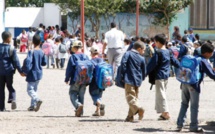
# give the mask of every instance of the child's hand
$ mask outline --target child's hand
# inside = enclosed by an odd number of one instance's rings
[[[70,83],[68,82],[64,82],[68,85]]]
[[[23,73],[21,73],[19,74],[23,77],[27,76]]]
[[[212,69],[215,71],[215,68]]]

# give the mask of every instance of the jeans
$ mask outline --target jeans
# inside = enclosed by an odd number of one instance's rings
[[[9,93],[8,103],[9,102],[11,102],[16,100],[16,94],[15,90],[12,85],[13,83],[13,74],[9,74],[11,75],[0,75],[0,111],[4,110],[5,108],[5,85],[7,86]]]
[[[80,106],[84,104],[84,97],[86,89],[86,85],[76,85],[74,84],[70,86],[70,92],[69,90],[70,99],[72,103],[76,110],[79,106]]]
[[[54,65],[54,56],[53,55],[51,56],[46,55],[47,63],[47,68],[49,68],[49,64],[50,66],[49,61],[51,58],[51,65]]]
[[[93,101],[93,104],[96,105],[97,105],[97,102],[101,104],[102,100],[102,97],[103,91],[99,89],[95,89],[93,90],[89,90],[90,92],[91,97]]]
[[[27,85],[27,90],[28,94],[31,98],[31,107],[35,107],[37,102],[41,99],[38,98],[37,92],[39,81],[35,81],[37,82],[28,82]]]
[[[60,59],[56,58],[55,59],[56,63],[56,67],[59,68],[60,64]]]
[[[64,68],[65,60],[65,58],[61,58],[60,60],[60,64],[61,68]]]
[[[198,128],[198,115],[199,101],[199,97],[200,93],[197,92],[194,88],[187,84],[183,84],[181,85],[182,93],[182,99],[180,111],[178,116],[177,123],[178,127],[183,127],[186,117],[186,113],[189,105],[189,101],[191,102],[191,106],[190,109],[191,113],[191,117],[190,130],[197,130]]]

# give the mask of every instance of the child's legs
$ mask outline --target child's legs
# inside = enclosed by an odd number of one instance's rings
[[[128,116],[130,117],[136,114],[138,111],[140,107],[138,104],[138,101],[136,95],[137,97],[136,89],[137,91],[136,87],[132,86],[128,84],[125,84],[125,93],[127,102],[129,106],[129,114]]]
[[[156,95],[155,99],[156,97],[156,102],[155,109],[157,112],[158,113],[170,112],[169,111],[168,104],[167,102],[166,93],[168,80],[156,80],[155,83],[156,91]]]
[[[49,58],[51,58],[47,55],[46,54],[47,64],[47,68],[49,68]]]
[[[84,97],[86,89],[86,85],[81,85],[79,88],[79,95],[78,99],[79,97],[79,102],[82,104],[84,104]]]
[[[0,76],[0,111],[3,111],[5,108],[5,88],[6,80],[5,76],[1,75]]]
[[[15,90],[12,85],[13,83],[13,74],[9,75],[8,75],[4,78],[6,78],[6,85],[8,89],[9,93],[9,95],[8,102],[11,103],[12,101],[16,101],[16,94]]]
[[[181,87],[181,100],[182,98],[181,106],[177,121],[177,126],[179,127],[183,127],[183,125],[185,121],[186,117],[186,113],[189,106],[190,95],[189,90],[189,85],[185,84],[182,84]]]
[[[51,58],[51,65],[54,65],[55,64],[54,59],[54,55],[50,56]]]
[[[93,101],[93,103],[96,107],[98,102],[99,103],[101,104],[102,98],[101,100],[102,96],[102,93],[104,92],[99,89],[93,89],[95,90],[90,90],[90,94]]]
[[[36,106],[36,102],[40,100],[39,99],[37,93],[37,89],[39,82],[40,81],[35,81],[37,82],[28,82],[27,86],[27,90],[28,94],[31,98],[31,106]]]
[[[69,96],[70,94],[70,99],[72,103],[76,110],[80,105],[81,105],[83,104],[79,102],[79,86],[77,85],[71,85],[70,87]]]
[[[57,58],[55,58],[57,68],[59,68],[59,61],[61,61]]]
[[[60,61],[61,68],[64,68],[65,60],[65,58],[61,58],[61,63]]]
[[[200,95],[195,89],[190,86],[189,90],[190,96],[191,105],[190,109],[191,113],[191,117],[190,130],[194,130],[198,129],[198,117],[199,101],[199,95]]]

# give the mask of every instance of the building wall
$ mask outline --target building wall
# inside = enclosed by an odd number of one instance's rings
[[[100,32],[99,33],[101,38],[101,34],[107,32],[110,28],[110,23],[114,21],[117,24],[118,28],[122,30],[125,34],[129,36],[133,36],[135,35],[136,25],[136,14],[124,13],[120,13],[116,14],[116,17],[110,17],[106,19],[102,17],[101,20]],[[143,15],[140,15],[139,31],[139,35],[145,37],[152,37],[155,35],[159,33],[167,33],[167,29],[166,27],[156,26],[151,23],[153,19],[152,17]],[[180,28],[181,35],[183,35],[184,30],[189,28],[189,8],[185,8],[187,9],[180,11],[177,15],[177,19],[175,19],[169,27],[170,35],[172,35],[174,26],[179,26]],[[67,27],[70,33],[74,33],[76,30],[78,25],[80,25],[80,18],[78,18],[74,20],[72,19],[68,16],[67,22]],[[87,20],[85,24],[85,31],[90,37],[95,36],[94,30],[89,20]]]
[[[44,25],[49,26],[55,26],[57,23],[57,25],[61,25],[61,14],[59,6],[55,5],[57,4],[51,3],[45,3],[44,6]]]

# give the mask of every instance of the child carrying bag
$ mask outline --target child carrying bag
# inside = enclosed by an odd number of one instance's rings
[[[96,65],[95,70],[96,68],[96,82],[98,86],[100,89],[104,89],[108,87],[111,87],[113,84],[113,67],[109,64],[105,63],[107,62],[101,62],[103,63],[98,63],[100,64]]]
[[[201,78],[200,68],[199,65],[202,59],[201,57],[195,57],[191,55],[185,55],[182,59],[180,64],[180,68],[176,69],[176,77],[178,81],[184,84],[196,84]]]

